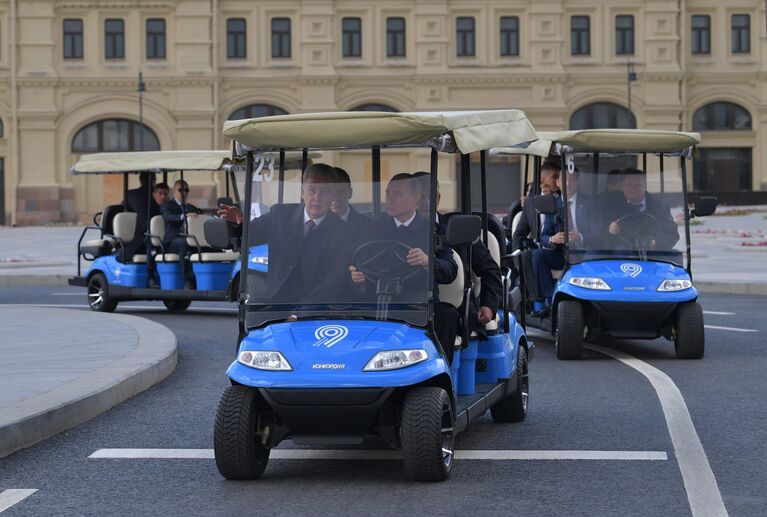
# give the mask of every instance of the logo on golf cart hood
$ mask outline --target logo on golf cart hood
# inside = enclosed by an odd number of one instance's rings
[[[328,349],[348,336],[348,328],[341,325],[325,325],[316,329],[314,336],[318,341],[314,343],[315,347],[325,345]]]
[[[630,276],[631,278],[635,278],[642,272],[642,268],[640,265],[631,263],[625,263],[620,266],[621,271],[623,272],[625,276]]]

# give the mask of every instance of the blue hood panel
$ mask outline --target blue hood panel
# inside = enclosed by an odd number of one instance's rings
[[[268,350],[281,352],[292,366],[293,371],[287,372],[262,371],[233,361],[227,372],[230,378],[242,384],[257,387],[336,387],[340,388],[357,387],[390,387],[411,385],[448,371],[447,365],[423,329],[414,328],[402,323],[359,320],[353,321],[316,320],[274,324],[262,329],[252,331],[241,341],[240,350]],[[416,365],[386,372],[362,372],[363,368],[378,351],[398,349],[424,349],[430,358]]]
[[[658,288],[663,281],[669,279],[690,280],[689,276],[683,268],[669,263],[648,261],[622,260],[595,260],[573,265],[567,271],[557,285],[557,293],[564,293],[579,299],[599,301],[643,302],[667,302],[676,303],[690,301],[696,299],[699,293],[693,288],[675,292],[657,292]],[[588,289],[572,285],[568,282],[574,277],[591,277],[602,278],[611,288],[610,292]]]

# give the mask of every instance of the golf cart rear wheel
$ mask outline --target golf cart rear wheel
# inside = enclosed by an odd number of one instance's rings
[[[453,465],[454,455],[454,422],[455,418],[450,398],[444,389],[437,387],[420,387],[411,389],[406,395],[402,409],[400,436],[404,467],[407,477],[417,481],[442,481],[448,478]]]
[[[243,386],[230,386],[224,392],[219,402],[214,427],[214,451],[217,468],[223,477],[233,480],[251,480],[260,478],[268,463],[270,449],[261,445],[258,433],[259,413],[265,408],[255,389]]]
[[[704,356],[705,346],[705,335],[702,309],[699,303],[694,302],[680,304],[677,309],[676,322],[675,343],[676,357],[682,359],[699,359]]]
[[[87,293],[89,306],[92,311],[101,312],[113,312],[117,305],[117,301],[109,296],[109,287],[105,276],[101,273],[96,273],[88,280],[87,287]]]
[[[491,407],[491,414],[494,421],[503,423],[510,422],[520,422],[526,419],[529,395],[529,386],[527,356],[525,348],[520,345],[517,359],[516,384],[516,392],[510,396],[499,400],[496,404]]]
[[[186,310],[191,304],[191,300],[164,300],[163,302],[167,310],[171,312],[177,312]]]
[[[580,302],[573,300],[564,300],[558,304],[557,313],[557,325],[555,338],[556,352],[557,358],[563,360],[575,360],[580,359],[582,352],[583,345],[584,325],[583,307]]]

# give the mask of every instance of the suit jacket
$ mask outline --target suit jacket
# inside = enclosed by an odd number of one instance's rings
[[[159,206],[150,195],[150,189],[148,184],[128,191],[126,197],[126,203],[128,210],[136,213],[136,224],[132,240],[126,244],[125,253],[129,257],[137,253],[144,253],[146,239],[145,235],[148,229],[148,221],[153,217],[161,214],[161,210]],[[148,199],[150,203],[149,206],[149,220],[147,217],[147,203]]]
[[[350,204],[349,209],[349,214],[346,222],[350,229],[355,232],[359,232],[360,231],[372,223],[372,219],[364,215],[363,215],[352,206]]]
[[[669,206],[656,197],[649,193],[645,193],[645,211],[655,217],[658,222],[658,228],[655,236],[656,244],[656,249],[662,251],[668,251],[672,249],[679,240],[678,228],[671,215]],[[625,197],[617,199],[613,199],[609,208],[607,208],[604,220],[607,227],[612,222],[624,216],[635,212],[625,199]],[[619,248],[626,245],[618,241],[618,236],[613,236],[608,233],[609,237],[607,240],[612,246]]]
[[[349,300],[346,296],[350,276],[348,270],[351,260],[345,223],[332,212],[328,212],[321,223],[304,236],[304,204],[285,204],[272,206],[269,212],[249,222],[248,246],[268,243],[269,247],[269,265],[265,293],[254,293],[258,296],[263,294],[266,300],[281,303],[300,303],[340,301]]]
[[[570,242],[572,246],[589,249],[596,249],[600,248],[604,232],[601,213],[591,197],[578,192],[575,203],[575,228],[581,235],[583,240],[579,243]],[[564,203],[561,197],[556,199],[557,209],[557,214],[547,214],[544,220],[544,226],[541,232],[541,243],[544,248],[551,248],[555,246],[550,243],[550,238],[557,233],[565,230],[564,217]]]
[[[202,212],[196,207],[189,203],[185,203],[185,209],[184,211],[174,198],[161,206],[161,211],[165,224],[165,231],[164,244],[168,244],[183,233],[185,220],[184,213],[189,213],[193,212],[198,213]]]

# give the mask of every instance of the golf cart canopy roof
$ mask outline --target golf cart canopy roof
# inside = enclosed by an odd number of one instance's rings
[[[457,151],[469,153],[503,145],[525,145],[539,138],[523,111],[510,109],[489,111],[431,112],[397,113],[387,112],[337,112],[282,115],[224,122],[224,135],[254,151],[273,151],[281,148],[290,149],[316,149],[361,148],[375,146],[432,146],[441,151]]]
[[[505,148],[497,148],[490,152],[499,155],[530,154],[545,157],[552,152],[556,152],[556,145],[567,146],[577,153],[588,152],[621,153],[661,153],[681,154],[700,143],[700,135],[695,133],[655,130],[633,129],[589,129],[583,130],[552,132],[538,132],[539,140],[527,149]]]
[[[211,171],[221,170],[241,162],[240,158],[232,160],[232,151],[142,151],[138,152],[124,152],[98,153],[83,155],[75,166],[71,170],[72,175],[87,174],[112,174],[136,172]],[[302,152],[290,152],[285,155],[286,166],[301,166]],[[308,155],[309,159],[320,157],[321,153],[315,152]],[[279,153],[274,153],[275,164],[279,161]]]

